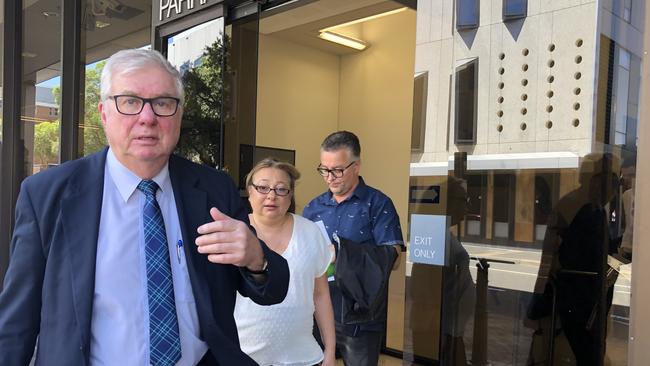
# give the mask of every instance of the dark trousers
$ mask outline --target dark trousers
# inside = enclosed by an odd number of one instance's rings
[[[382,332],[361,332],[356,336],[351,336],[344,334],[337,329],[336,336],[336,347],[343,359],[345,366],[377,366],[382,342]]]

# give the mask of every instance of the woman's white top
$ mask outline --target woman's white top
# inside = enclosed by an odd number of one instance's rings
[[[279,304],[268,306],[261,306],[238,294],[234,313],[237,325],[241,349],[262,366],[271,365],[286,365],[297,366],[318,364],[323,358],[323,352],[312,335],[314,307],[314,280],[325,273],[332,257],[328,242],[316,224],[298,215],[293,214],[293,229],[290,241],[282,256],[287,260],[290,273],[288,292],[284,301]]]

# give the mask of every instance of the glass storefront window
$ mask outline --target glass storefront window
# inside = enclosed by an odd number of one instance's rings
[[[411,155],[411,187],[437,187],[442,195],[439,205],[412,197],[408,213],[448,218],[450,234],[441,237],[447,264],[439,268],[429,268],[411,249],[407,271],[407,299],[410,323],[405,330],[405,344],[412,344],[409,359],[439,360],[441,365],[490,364],[524,365],[543,364],[552,356],[556,365],[626,365],[630,316],[632,241],[641,62],[644,20],[625,11],[631,2],[590,2],[571,8],[550,4],[526,9],[526,1],[509,1],[503,3],[504,21],[478,25],[478,31],[443,27],[453,21],[452,13],[434,10],[418,18],[415,74],[429,73],[429,88],[426,130],[442,131],[423,136],[425,149]],[[476,14],[494,14],[491,2],[482,2]],[[506,18],[505,10],[526,15],[515,23]],[[419,1],[418,13],[435,8],[434,2]],[[463,4],[472,2],[458,1],[457,22],[463,22]],[[478,59],[473,80],[465,66]],[[482,36],[483,30],[498,37]],[[598,24],[617,24],[601,29]],[[627,31],[613,32],[617,26]],[[551,13],[554,22],[546,22]]]
[[[22,58],[23,66],[22,102],[21,113],[21,124],[24,148],[25,168],[23,172],[23,176],[31,175],[48,168],[59,164],[60,99],[61,71],[60,57],[61,53],[61,18],[60,10],[62,5],[60,0],[41,0],[24,9]]]
[[[182,73],[185,91],[185,100],[180,138],[176,148],[177,153],[193,161],[213,167],[220,167],[220,147],[222,115],[222,104],[225,87],[223,80],[223,64],[226,53],[227,41],[224,35],[224,20],[222,16],[185,30],[167,38],[167,59]]]
[[[106,59],[121,49],[149,47],[151,32],[151,2],[140,0],[121,3],[117,2],[90,0],[86,1],[87,16],[84,30],[86,37],[85,51],[81,58],[85,61],[85,68],[83,98],[83,113],[80,117],[78,136],[79,146],[78,155],[84,156],[100,150],[107,144],[97,106],[100,100],[100,76]]]

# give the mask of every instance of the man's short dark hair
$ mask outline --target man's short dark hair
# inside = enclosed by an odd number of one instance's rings
[[[350,151],[354,158],[359,158],[361,151],[360,143],[358,137],[354,133],[347,131],[338,131],[331,134],[325,138],[321,145],[321,150],[331,152],[340,150],[345,148]]]

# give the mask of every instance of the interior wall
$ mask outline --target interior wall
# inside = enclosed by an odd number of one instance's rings
[[[338,129],[350,130],[359,136],[362,149],[361,157],[362,161],[361,173],[367,183],[381,190],[393,200],[399,214],[405,240],[407,227],[410,154],[415,46],[416,11],[409,10],[394,15],[383,17],[363,23],[359,37],[371,45],[362,52],[341,57],[339,120]],[[406,255],[401,255],[402,265],[391,277],[386,347],[403,350],[405,261]]]
[[[259,43],[258,93],[256,139],[257,145],[296,150],[296,166],[302,175],[296,187],[296,212],[301,213],[305,204],[326,189],[323,179],[316,173],[315,169],[319,162],[319,147],[324,137],[337,129],[339,94],[339,57],[308,47],[283,40],[277,37],[260,34]]]

